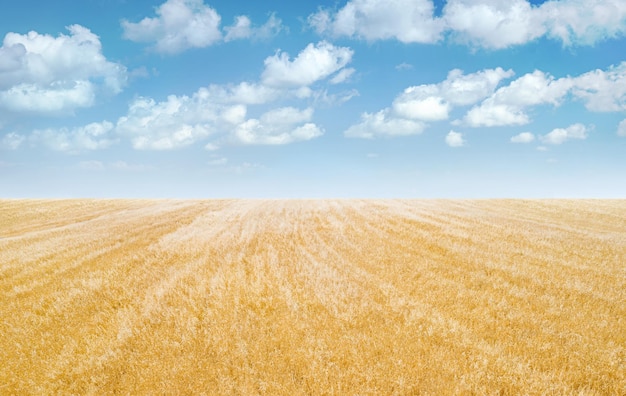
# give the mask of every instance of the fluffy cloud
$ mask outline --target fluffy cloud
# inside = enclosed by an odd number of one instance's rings
[[[593,1],[579,0],[565,0],[557,1],[553,0],[544,3],[539,8],[540,17],[547,28],[549,37],[560,39],[565,45],[575,44],[590,45],[602,40],[624,34],[626,30],[626,3],[620,0],[597,0]]]
[[[626,110],[626,62],[622,62],[619,66],[612,66],[606,71],[600,70],[596,70],[585,73],[575,78],[572,93],[577,97],[583,100],[587,109],[598,112],[613,111],[621,111]]]
[[[89,107],[93,105],[95,98],[94,86],[88,81],[82,81],[55,82],[44,87],[34,84],[21,84],[14,86],[7,90],[0,92],[0,104],[10,111],[21,112],[32,112],[46,114],[57,114],[66,112],[79,107]]]
[[[537,70],[515,80],[508,85],[500,88],[478,106],[471,109],[464,118],[464,122],[468,125],[474,127],[486,126],[523,125],[529,123],[530,119],[524,109],[530,106],[545,104],[559,105],[565,96],[574,85],[574,81],[569,77],[557,79],[541,71]]]
[[[191,48],[204,48],[221,41],[229,41],[248,38],[267,38],[275,35],[282,30],[282,22],[272,14],[265,24],[255,28],[248,16],[242,15],[236,17],[233,25],[225,27],[225,37],[220,30],[221,17],[216,10],[204,4],[203,0],[168,0],[155,9],[156,17],[147,17],[136,23],[126,20],[122,20],[121,24],[124,31],[124,38],[137,42],[153,43],[152,50],[164,54],[176,54]]]
[[[380,136],[405,136],[418,134],[422,133],[427,124],[419,121],[400,118],[390,115],[390,109],[385,109],[375,113],[363,113],[361,116],[361,122],[348,128],[344,133],[345,137],[371,139]]]
[[[292,142],[310,140],[320,136],[324,133],[318,126],[310,122],[313,112],[311,108],[301,110],[291,107],[283,107],[265,113],[258,119],[249,119],[239,124],[234,130],[232,135],[237,142],[244,144],[261,144],[276,145],[292,143]]]
[[[461,147],[465,145],[465,141],[462,133],[456,132],[452,130],[446,135],[445,140],[446,144],[451,147]]]
[[[240,105],[239,109],[221,107],[213,103],[205,93],[199,91],[191,97],[170,95],[164,102],[156,102],[152,99],[146,98],[139,98],[130,104],[127,115],[119,119],[117,123],[117,133],[129,137],[135,149],[168,150],[187,146],[212,134],[215,130],[215,124],[221,120],[225,122],[238,117],[237,112],[245,114],[245,106]]]
[[[225,27],[226,34],[224,38],[226,42],[234,40],[250,38],[261,39],[268,38],[277,35],[283,28],[282,21],[273,14],[272,14],[264,25],[257,27],[252,26],[251,20],[246,16],[237,16],[233,25],[231,26]]]
[[[380,0],[350,0],[345,6],[335,13],[329,10],[323,9],[308,17],[308,22],[319,34],[329,34],[333,36],[344,36],[362,38],[368,40],[388,39],[393,38],[406,43],[418,42],[423,43],[432,43],[439,40],[443,29],[443,22],[438,19],[433,19],[434,6],[431,0],[396,0],[391,2]]]
[[[446,119],[453,105],[466,105],[474,103],[492,94],[500,81],[513,75],[511,70],[506,71],[501,68],[489,69],[466,75],[460,69],[455,69],[449,72],[446,80],[438,84],[432,84],[409,87],[394,100],[393,107],[395,113],[404,118],[411,119],[417,119],[425,121],[433,121]]]
[[[503,48],[516,44],[523,44],[544,34],[546,30],[540,18],[537,17],[536,10],[525,0],[449,0],[444,9],[444,17],[448,28],[453,31],[453,35],[458,41],[466,42],[473,45],[491,48]]]
[[[30,135],[30,141],[40,143],[55,151],[61,151],[69,153],[77,153],[82,151],[103,149],[108,147],[117,142],[117,138],[113,134],[114,125],[108,121],[104,121],[99,123],[92,123],[85,126],[69,129],[68,128],[36,130]]]
[[[565,45],[591,45],[602,40],[624,34],[626,30],[626,4],[620,0],[598,0],[594,1],[576,0],[551,0],[535,7],[525,0],[449,0],[444,10],[444,18],[448,27],[456,38],[476,46],[495,49],[505,48],[514,45],[523,44],[545,35],[560,41]]]
[[[71,152],[105,147],[111,143],[111,139],[99,136],[114,134],[128,139],[136,150],[170,150],[180,148],[206,140],[205,149],[214,150],[225,144],[284,144],[316,138],[323,134],[323,129],[312,122],[313,108],[301,110],[294,107],[281,107],[267,111],[257,118],[248,118],[248,106],[267,105],[277,100],[312,98],[316,102],[321,91],[315,91],[306,85],[334,75],[334,80],[327,83],[334,84],[349,77],[353,70],[343,68],[351,60],[352,52],[349,48],[339,48],[323,42],[315,46],[311,44],[305,48],[295,60],[291,61],[284,55],[279,54],[266,60],[266,67],[261,83],[243,82],[239,84],[213,85],[201,88],[191,95],[171,95],[161,101],[146,97],[138,97],[130,103],[126,114],[118,119],[115,126],[109,123],[101,124],[106,131],[98,134],[94,123],[79,129],[52,129],[35,131],[30,139],[56,150]],[[340,98],[333,98],[337,102],[344,101],[357,94],[351,91]],[[282,66],[284,74],[275,75]],[[322,94],[330,98],[324,89]]]
[[[617,131],[618,136],[621,136],[626,137],[626,119],[625,119],[621,121],[618,126]]]
[[[540,139],[543,143],[557,145],[561,144],[567,141],[572,139],[576,139],[583,140],[587,138],[587,134],[588,130],[583,124],[578,123],[569,126],[566,128],[557,128],[553,130],[549,133],[540,137]]]
[[[510,141],[513,143],[530,143],[534,141],[535,137],[533,133],[527,132],[523,132],[519,134],[512,137],[511,137]]]
[[[498,85],[500,81],[513,75],[511,70],[506,71],[501,68],[483,70],[472,74],[464,75],[461,70],[455,69],[449,72],[446,80],[437,84],[430,84],[408,87],[399,95],[394,100],[391,107],[372,114],[364,113],[361,117],[361,122],[351,127],[344,132],[345,136],[351,137],[372,138],[376,136],[400,136],[421,133],[428,124],[425,123],[447,119],[453,107],[472,104],[492,94]]]
[[[311,44],[301,51],[295,59],[291,61],[288,54],[280,51],[265,60],[265,69],[262,75],[262,81],[264,85],[283,88],[288,87],[295,87],[308,86],[319,80],[323,79],[344,68],[351,60],[353,55],[353,51],[346,47],[337,47],[327,42],[323,41],[315,45]]]
[[[227,90],[214,88],[202,88],[191,96],[169,96],[166,101],[158,102],[148,98],[139,98],[130,105],[127,115],[118,120],[116,129],[118,133],[131,139],[133,147],[140,150],[169,150],[184,147],[213,136],[213,141],[208,144],[207,149],[217,149],[222,142],[240,144],[284,144],[315,138],[323,134],[322,129],[310,122],[313,114],[313,109],[298,110],[292,107],[285,107],[268,111],[258,118],[247,118],[247,105],[238,101],[240,85]],[[219,95],[211,94],[216,91]]]
[[[624,34],[626,30],[626,4],[620,0],[597,0],[592,2],[583,0],[550,0],[536,7],[526,0],[448,0],[439,19],[433,15],[433,2],[429,0],[396,0],[391,2],[379,0],[350,0],[337,11],[323,9],[307,17],[309,25],[320,34],[358,38],[369,40],[395,39],[402,42],[436,43],[446,31],[456,41],[478,47],[497,49],[523,44],[543,36],[559,40],[565,45],[590,45],[602,40]]]
[[[596,70],[585,73],[575,77],[565,77],[556,79],[548,74],[538,70],[527,74],[513,81],[508,85],[500,88],[480,104],[469,110],[463,120],[465,124],[474,127],[489,126],[524,125],[531,121],[525,109],[533,106],[549,104],[558,107],[568,95],[582,100],[588,110],[598,112],[613,112],[626,110],[626,61],[616,66],[611,66],[606,71]]]
[[[99,38],[88,29],[79,25],[68,26],[69,36],[60,34],[57,38],[32,31],[26,34],[9,33],[5,36],[0,52],[0,106],[15,112],[32,112],[46,114],[62,114],[71,113],[76,108],[92,106],[99,89],[118,94],[126,83],[127,75],[126,68],[119,64],[107,61],[103,54]]]
[[[169,0],[155,9],[157,17],[151,18],[147,17],[137,23],[130,22],[125,19],[121,22],[125,38],[138,42],[154,42],[154,51],[166,54],[174,54],[190,48],[199,48],[206,47],[220,40],[222,36],[219,26],[221,18],[215,10],[208,6],[204,5],[202,0]]]

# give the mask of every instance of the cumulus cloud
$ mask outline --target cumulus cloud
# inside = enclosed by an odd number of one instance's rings
[[[497,0],[493,1],[477,0],[449,0],[444,8],[444,12],[446,24],[457,40],[478,46],[493,48],[503,48],[516,44],[523,44],[544,34],[546,30],[540,19],[535,16],[535,11],[526,0]]]
[[[30,141],[42,144],[53,150],[75,154],[83,151],[104,149],[118,142],[118,138],[114,136],[113,132],[114,126],[111,122],[104,121],[97,123],[92,123],[84,126],[68,129],[68,128],[35,130],[30,136]]]
[[[621,111],[626,110],[626,62],[623,62],[617,66],[610,66],[607,71],[599,70],[594,70],[583,74],[573,79],[573,88],[572,92],[574,96],[583,100],[587,109],[598,112],[615,111]]]
[[[17,150],[25,140],[24,136],[14,132],[12,132],[5,135],[0,142],[0,149],[13,150]]]
[[[621,121],[618,126],[617,131],[618,136],[621,136],[626,137],[626,119],[625,119]]]
[[[446,80],[437,84],[427,84],[408,87],[399,95],[394,100],[391,107],[372,114],[364,113],[361,117],[361,122],[349,128],[344,134],[349,137],[372,138],[376,136],[400,136],[421,133],[427,125],[426,123],[448,119],[450,111],[456,106],[470,105],[492,94],[502,80],[513,75],[511,70],[506,71],[501,68],[487,69],[478,72],[465,75],[461,70],[455,69],[449,72]]]
[[[273,14],[268,19],[266,23],[258,27],[254,27],[249,17],[244,15],[236,17],[233,25],[225,27],[226,34],[224,38],[225,42],[241,39],[253,38],[256,39],[265,39],[277,35],[283,28],[282,21]]]
[[[458,68],[449,72],[446,80],[441,83],[415,86],[407,88],[394,100],[393,108],[396,113],[404,118],[431,121],[447,119],[453,105],[466,105],[474,103],[490,95],[502,80],[513,75],[511,70],[506,71],[501,68],[487,69],[473,74],[465,75]]]
[[[320,34],[364,39],[369,41],[376,40],[393,39],[407,43],[436,43],[447,33],[455,41],[477,47],[492,49],[500,49],[523,44],[544,36],[560,41],[565,45],[591,45],[599,41],[622,35],[626,32],[626,4],[620,0],[597,0],[592,2],[583,0],[549,0],[538,6],[533,5],[527,0],[448,0],[440,17],[435,17],[433,2],[429,0],[397,0],[392,2],[379,0],[350,0],[339,10],[321,9],[308,17],[308,24]]]
[[[219,42],[250,38],[263,39],[271,37],[279,33],[283,28],[282,21],[272,13],[264,25],[254,26],[248,16],[242,15],[236,17],[233,24],[224,28],[225,34],[220,30],[221,17],[216,10],[206,4],[201,0],[168,0],[155,9],[156,17],[146,17],[138,22],[131,22],[127,20],[122,20],[121,24],[124,31],[124,38],[135,42],[152,43],[151,49],[159,53],[173,55],[192,48],[204,48]]]
[[[207,145],[207,149],[217,149],[223,142],[239,144],[283,144],[312,139],[322,135],[324,130],[310,122],[314,111],[310,108],[301,110],[291,107],[284,107],[268,111],[258,118],[247,118],[247,105],[238,101],[240,88],[236,86],[229,89],[202,88],[191,96],[169,96],[165,101],[157,102],[149,98],[138,98],[129,107],[127,115],[119,119],[116,128],[118,133],[129,138],[134,148],[141,150],[169,150],[184,147],[209,138],[215,138]],[[211,94],[216,91],[219,95]]]
[[[61,34],[57,37],[42,34],[32,31],[24,35],[13,33],[6,34],[0,52],[0,106],[14,112],[31,112],[45,114],[63,114],[70,113],[77,108],[93,106],[96,95],[101,91],[119,93],[127,82],[127,71],[123,65],[108,61],[103,55],[99,38],[88,29],[79,25],[67,26],[70,35]]]
[[[169,0],[156,8],[157,17],[147,17],[136,23],[125,20],[121,22],[124,33],[124,37],[132,41],[154,43],[153,47],[155,51],[166,54],[175,54],[190,48],[199,48],[206,47],[222,39],[222,34],[219,28],[221,17],[214,9],[204,4],[202,0]]]
[[[463,119],[464,124],[474,127],[491,126],[524,125],[531,121],[526,109],[534,106],[547,105],[559,106],[569,96],[582,100],[588,110],[596,112],[613,112],[626,110],[626,61],[616,66],[612,66],[605,70],[594,70],[574,77],[568,76],[557,79],[550,75],[539,70],[527,74],[498,89],[480,104],[469,110]]]
[[[534,141],[535,137],[533,133],[529,132],[523,132],[519,134],[512,137],[511,137],[510,141],[513,143],[530,143]]]
[[[540,137],[541,141],[546,144],[559,145],[567,141],[573,139],[585,140],[587,137],[588,128],[582,124],[578,123],[569,126],[566,128],[558,128],[554,129],[549,133]]]
[[[461,147],[465,145],[465,141],[462,133],[456,132],[452,130],[446,135],[445,140],[446,144],[451,147]]]
[[[265,60],[265,68],[262,74],[262,81],[264,85],[283,88],[288,87],[295,87],[308,86],[319,80],[323,79],[344,68],[351,60],[354,52],[349,48],[345,47],[337,47],[323,40],[315,45],[310,44],[298,54],[296,58],[292,61],[287,53],[280,51]]]
[[[390,109],[385,109],[375,113],[363,113],[361,116],[361,122],[348,128],[344,133],[344,136],[352,138],[361,138],[370,139],[381,136],[405,136],[418,134],[422,133],[426,126],[426,124],[420,121],[400,118],[390,115]]]
[[[444,9],[444,20],[456,39],[480,47],[498,49],[526,43],[542,36],[546,36],[560,41],[566,46],[573,45],[592,45],[597,42],[626,33],[626,4],[619,0],[597,0],[592,2],[583,0],[549,0],[538,6],[531,5],[528,0],[449,0]]]
[[[157,102],[149,98],[138,98],[130,104],[127,115],[120,118],[117,123],[117,132],[131,139],[132,144],[135,149],[168,150],[190,145],[201,139],[205,138],[214,132],[214,125],[220,118],[221,113],[226,110],[226,117],[221,117],[225,122],[229,118],[236,117],[237,110],[220,107],[215,104],[202,92],[197,92],[191,97],[170,95],[165,101]],[[245,105],[238,110],[245,114]]]
[[[244,144],[257,144],[276,145],[292,143],[292,142],[310,140],[323,135],[323,130],[313,123],[309,122],[312,118],[313,110],[310,108],[304,110],[300,110],[292,107],[283,107],[266,112],[258,119],[249,119],[236,126],[232,134],[233,138],[238,142]]]
[[[317,138],[323,134],[324,129],[312,122],[313,109],[309,107],[302,110],[291,106],[283,106],[267,111],[267,107],[272,101],[309,98],[316,103],[322,94],[330,102],[336,103],[348,100],[359,93],[354,90],[337,94],[329,94],[325,88],[316,91],[306,85],[328,78],[327,84],[336,84],[348,78],[354,71],[343,67],[351,60],[352,52],[349,48],[337,47],[322,41],[316,45],[310,44],[292,61],[284,54],[278,53],[266,60],[266,67],[261,82],[242,82],[238,84],[212,85],[200,88],[191,95],[171,95],[159,101],[149,97],[137,97],[129,105],[126,114],[118,118],[116,124],[97,124],[106,129],[106,133],[97,133],[93,124],[75,129],[51,129],[35,131],[31,136],[31,140],[56,150],[70,152],[103,148],[111,143],[110,134],[128,139],[135,150],[171,150],[185,147],[203,141],[206,150],[215,150],[225,144],[285,144]],[[264,112],[260,117],[248,117],[248,107],[265,105]],[[278,74],[280,68],[284,73]]]
[[[336,12],[326,9],[322,9],[308,17],[308,24],[321,34],[328,34],[335,37],[342,36],[361,38],[369,41],[392,38],[405,43],[433,43],[439,40],[444,27],[442,21],[433,17],[434,6],[431,0],[396,0],[392,2],[381,0],[350,0],[346,5]]]
[[[547,27],[549,36],[561,40],[564,45],[576,44],[585,45],[591,45],[602,40],[622,35],[626,32],[626,3],[620,0],[598,0],[594,1],[578,0],[565,0],[557,1],[553,0],[544,3],[539,8],[539,16]]]
[[[501,87],[479,105],[471,109],[464,118],[465,124],[474,127],[486,126],[523,125],[530,122],[530,118],[525,111],[527,107],[544,104],[560,105],[563,99],[574,85],[574,81],[568,77],[557,79],[541,71],[537,70],[532,73],[528,73],[512,82],[507,86]]]

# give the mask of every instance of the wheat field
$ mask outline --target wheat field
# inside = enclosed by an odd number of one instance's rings
[[[553,395],[626,395],[626,200],[7,200],[0,200],[0,394],[112,394],[425,395],[508,394]]]

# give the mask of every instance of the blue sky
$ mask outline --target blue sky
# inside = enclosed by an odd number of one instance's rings
[[[626,197],[626,0],[565,0],[555,1],[499,0],[360,0],[324,2],[169,0],[148,1],[100,0],[46,2],[25,0],[3,7],[0,24],[0,197],[270,197],[274,198],[347,197],[483,198],[494,197]]]

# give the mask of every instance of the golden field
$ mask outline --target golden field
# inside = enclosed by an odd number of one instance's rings
[[[445,394],[626,395],[626,200],[31,200],[0,200],[0,394],[167,394],[370,395]]]

